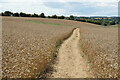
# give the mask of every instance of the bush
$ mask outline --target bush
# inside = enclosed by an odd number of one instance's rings
[[[76,19],[76,21],[86,22],[86,20],[84,19]]]
[[[117,24],[113,21],[110,21],[109,23],[110,25],[114,25]]]

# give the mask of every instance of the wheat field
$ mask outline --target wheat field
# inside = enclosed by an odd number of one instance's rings
[[[81,37],[81,41],[80,39],[82,49],[84,53],[88,58],[88,60],[91,64],[90,66],[93,71],[94,75],[98,78],[117,78],[118,76],[118,69],[119,71],[118,64],[118,28],[106,28],[102,26],[100,27],[94,27],[84,26],[86,27],[81,27],[80,31]]]
[[[2,57],[3,59],[2,64],[3,78],[7,77],[10,78],[28,78],[32,77],[32,78],[36,77],[42,73],[44,72],[44,71],[48,66],[53,58],[56,51],[56,45],[65,38],[72,33],[72,32],[74,28],[72,27],[68,27],[53,25],[45,24],[41,24],[26,22],[31,19],[29,18],[17,18],[3,17],[2,26],[3,24],[3,33],[2,31],[3,37],[2,39],[3,43],[3,53]]]
[[[34,78],[38,77],[43,74],[46,69],[50,66],[50,64],[56,55],[56,52],[58,47],[57,46],[61,44],[61,42],[71,35],[74,29],[76,28],[80,28],[80,45],[81,49],[86,57],[90,67],[90,71],[94,74],[95,78],[117,78],[118,76],[118,28],[109,28],[98,25],[83,22],[79,22],[70,20],[47,19],[48,18],[42,19],[44,18],[32,18],[12,17],[2,17],[2,53],[3,51],[2,58],[2,77],[5,78]]]

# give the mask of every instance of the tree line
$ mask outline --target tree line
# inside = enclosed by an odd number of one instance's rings
[[[45,16],[45,14],[43,13],[39,14],[33,13],[35,14],[27,14],[22,12],[18,13],[19,12],[14,13],[10,11],[7,11],[0,13],[1,16],[7,16],[20,17],[34,17],[47,18],[61,19],[72,20],[83,22],[93,23],[94,24],[108,26],[109,25],[113,25],[118,24],[118,17],[111,17],[111,19],[110,19],[106,17],[101,17],[103,18],[99,17],[98,16],[97,18],[101,18],[100,19],[96,19],[96,18],[97,17],[82,17],[78,17],[71,15],[68,17],[62,16],[64,15],[60,16],[55,15],[49,16]]]
[[[86,22],[95,24],[100,25],[109,26],[110,25],[114,25],[118,24],[118,20],[112,20],[114,19],[108,20],[102,19],[98,20],[90,19],[84,19],[78,18],[80,19],[76,19],[76,21]]]
[[[35,14],[27,14],[22,12],[18,13],[19,12],[14,13],[9,11],[4,11],[6,12],[2,12],[0,15],[3,16],[8,16],[21,17],[35,17],[48,18],[53,18],[64,19],[66,17],[64,16],[59,16],[55,15],[49,16],[45,16],[44,13],[39,14],[33,13]]]
[[[10,11],[4,11],[6,12],[2,12],[0,15],[3,16],[7,16],[20,17],[38,17],[45,18],[49,18],[62,19],[74,20],[74,16],[72,15],[71,15],[68,17],[62,16],[64,15],[60,16],[54,15],[50,16],[46,16],[44,15],[46,14],[42,13],[39,15],[35,13],[33,14],[27,14],[22,12],[18,13],[19,12],[14,13]]]
[[[40,17],[45,18],[45,17],[44,13],[41,13],[40,15],[33,13],[35,14],[27,14],[22,12],[18,13],[19,12],[14,13],[9,11],[4,11],[6,12],[3,12],[2,11],[1,16],[8,16],[21,17]]]

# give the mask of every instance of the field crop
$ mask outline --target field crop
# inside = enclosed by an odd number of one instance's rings
[[[44,24],[40,24],[29,22],[26,21],[33,20],[39,21],[39,20],[40,19],[32,18],[17,18],[7,17],[3,17],[2,25],[3,29],[2,33],[3,35],[2,41],[3,47],[3,53],[2,57],[3,59],[2,64],[3,78],[7,77],[8,78],[24,78],[37,77],[44,72],[44,71],[49,65],[52,60],[53,59],[56,52],[56,47],[60,41],[61,41],[67,37],[71,34],[74,28],[72,27],[67,27],[54,25]],[[52,23],[54,23],[54,20],[51,20]],[[41,21],[45,21],[44,19],[42,20],[40,20]],[[49,20],[45,19],[48,21],[51,21]]]
[[[93,27],[85,26],[80,28],[81,39],[80,41],[83,52],[88,58],[88,60],[91,64],[90,66],[95,76],[95,77],[100,78],[117,78],[118,76],[118,28],[105,28],[101,26],[102,27]]]
[[[53,23],[47,22],[43,22],[31,20],[26,21],[30,23],[31,23],[44,24],[54,25],[67,27],[71,27],[71,25],[66,25]]]
[[[37,77],[42,74],[44,73],[45,69],[49,66],[51,62],[54,58],[56,51],[58,47],[57,45],[71,34],[75,27],[79,27],[80,29],[80,43],[83,53],[82,55],[83,59],[86,55],[87,56],[89,65],[91,69],[90,70],[94,75],[97,78],[114,78],[118,77],[118,29],[115,24],[115,26],[109,26],[105,27],[98,25],[83,22],[79,22],[70,20],[47,19],[48,18],[42,19],[44,18],[25,18],[7,17],[3,17],[2,25],[2,49],[3,53],[2,58],[2,65],[3,77],[14,78],[31,78]]]
[[[2,23],[2,17],[0,17],[0,80],[2,77],[2,25],[1,27]]]

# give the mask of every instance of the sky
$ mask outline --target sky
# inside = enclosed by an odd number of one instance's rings
[[[15,12],[19,12],[32,13],[30,14],[37,13],[37,14],[44,13],[46,16],[51,15],[55,15],[53,14],[59,15],[70,16],[68,15],[81,16],[117,16],[118,14],[118,1],[120,0],[0,0],[0,12],[9,11]]]

